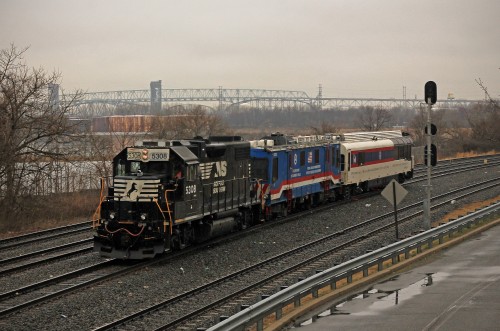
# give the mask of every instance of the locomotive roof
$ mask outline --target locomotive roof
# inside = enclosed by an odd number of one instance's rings
[[[194,163],[198,161],[198,157],[188,148],[185,146],[173,146],[169,148],[185,162],[188,163]]]
[[[286,136],[279,133],[264,137],[263,139],[250,141],[251,147],[254,148],[260,148],[272,150],[276,150],[291,149],[307,147],[322,146],[327,144],[338,143],[342,142],[342,144],[360,142],[371,142],[381,140],[387,140],[388,144],[393,144],[392,141],[406,137],[400,130],[395,130],[393,131],[359,132],[339,134],[329,133],[321,135],[297,136]],[[284,139],[278,139],[275,137],[280,137],[282,136],[287,137]]]

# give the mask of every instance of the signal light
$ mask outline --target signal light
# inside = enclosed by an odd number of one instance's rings
[[[437,131],[437,127],[433,124],[431,124],[431,135],[436,135]],[[428,134],[428,126],[426,125],[424,129],[425,134]]]
[[[437,149],[435,145],[433,144],[431,144],[431,157],[430,155],[431,166],[436,166],[437,162]],[[428,151],[427,144],[424,148],[424,164],[427,165],[428,155]]]
[[[436,103],[437,99],[437,86],[435,82],[433,81],[428,81],[425,85],[424,90],[425,88],[425,102],[432,105]]]

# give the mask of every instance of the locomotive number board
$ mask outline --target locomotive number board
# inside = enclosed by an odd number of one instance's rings
[[[132,161],[140,161],[144,162],[155,161],[169,161],[169,155],[170,149],[159,149],[137,148],[127,148],[127,160]]]

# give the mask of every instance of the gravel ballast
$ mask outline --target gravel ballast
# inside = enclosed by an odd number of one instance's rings
[[[221,277],[310,241],[340,230],[348,226],[392,211],[392,207],[381,195],[377,195],[346,204],[336,205],[324,212],[312,214],[308,217],[258,231],[234,241],[214,246],[183,259],[147,268],[124,277],[89,288],[77,293],[72,293],[55,302],[3,318],[0,324],[1,330],[33,330],[37,329],[56,330],[89,330],[146,307]],[[493,167],[437,179],[433,180],[433,195],[437,195],[453,189],[464,187],[468,184],[500,177],[500,167]],[[486,200],[500,195],[500,185],[486,191],[456,202],[442,210],[433,214],[433,219],[438,219],[448,212],[473,202]],[[424,182],[419,182],[405,186],[408,194],[400,205],[404,206],[419,201],[425,196]],[[402,227],[402,235],[424,229],[420,218],[411,225]],[[394,235],[373,239],[372,245],[379,246],[394,241]],[[26,283],[19,274],[18,283]],[[13,287],[12,279],[8,279],[9,287]],[[361,247],[358,253],[364,253],[365,247]],[[42,268],[38,272],[44,274],[48,272]],[[74,266],[67,267],[74,271]],[[3,284],[7,279],[1,279]]]

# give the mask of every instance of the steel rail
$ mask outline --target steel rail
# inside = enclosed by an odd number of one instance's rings
[[[92,252],[93,248],[92,245],[84,248],[56,255],[40,260],[35,261],[30,263],[20,265],[6,269],[0,271],[0,276],[10,273],[15,272],[40,265],[46,263],[76,255]]]
[[[414,249],[426,244],[432,247],[432,243],[437,237],[441,241],[442,237],[451,233],[460,228],[477,219],[500,209],[500,202],[471,214],[457,220],[435,228],[363,255],[326,270],[293,285],[249,307],[211,327],[206,331],[233,330],[241,330],[253,324],[258,323],[262,324],[262,320],[264,317],[274,313],[288,303],[299,301],[301,296],[311,293],[317,288],[328,285],[340,279],[347,278],[351,275],[362,270],[364,273],[372,266],[379,265],[384,260],[398,256],[403,253],[407,256],[410,250]]]
[[[394,226],[391,222],[361,235],[356,238],[323,252],[314,257],[302,261],[293,266],[279,272],[267,279],[263,279],[236,292],[218,300],[206,306],[181,317],[158,328],[154,331],[167,330],[179,325],[189,320],[189,319],[215,307],[219,306],[229,300],[253,289],[254,288],[261,288],[263,284],[273,281],[273,279],[294,271],[302,267],[308,266],[316,261],[326,257],[327,256],[336,253],[340,250],[351,247],[353,244],[369,238],[376,234],[387,230],[391,230]],[[400,223],[408,222],[423,213],[423,211],[418,211],[400,219]],[[350,232],[361,227],[359,223],[355,225],[338,232],[332,235],[342,235],[346,232]],[[488,186],[488,187],[464,194],[459,197],[454,198],[459,199],[489,188],[494,186]],[[377,217],[364,222],[365,224],[369,224],[386,217]],[[437,208],[445,204],[448,204],[451,200],[442,202],[431,207],[433,209]],[[265,262],[256,265],[256,269],[260,269]],[[388,213],[381,216],[389,216],[394,213]],[[280,255],[284,256],[289,252],[286,252]],[[416,204],[421,205],[422,201]],[[319,239],[324,241],[325,238]],[[309,246],[307,244],[303,246]]]
[[[90,286],[97,283],[121,276],[160,262],[157,260],[147,260],[136,264],[136,265],[115,271],[105,275],[99,275],[95,278],[67,286],[63,289],[47,294],[15,306],[0,311],[0,317],[14,313],[26,308],[48,301],[74,291],[83,288]],[[100,264],[76,270],[63,275],[46,280],[21,288],[1,294],[0,297],[4,299],[11,297],[17,293],[26,293],[59,282],[65,281],[111,265],[119,261],[115,259],[113,260],[106,261]]]
[[[41,255],[71,247],[81,245],[87,243],[89,243],[93,241],[93,239],[84,239],[82,240],[61,245],[40,250],[8,258],[1,260],[0,261],[0,266],[17,261],[24,259],[30,258],[39,255]]]
[[[436,166],[433,167],[433,171],[441,171],[444,169],[454,168],[462,166],[469,166],[477,165],[475,166],[486,165],[483,163],[478,163],[487,160],[489,164],[489,162],[496,162],[500,160],[500,155],[494,155],[491,157],[486,158],[486,157],[471,159],[455,159],[451,162],[443,161],[439,161]],[[420,164],[414,167],[414,175],[423,172],[427,169],[425,165],[420,165]]]
[[[55,238],[59,236],[81,232],[91,228],[78,229],[74,231],[66,232],[47,237],[39,237],[52,232],[57,231],[79,227],[86,225],[91,225],[91,221],[87,221],[79,223],[34,232],[10,238],[0,239],[0,249],[15,247],[15,246]],[[496,154],[492,155],[486,155],[476,156],[464,158],[460,158],[448,160],[443,160],[438,162],[438,166],[434,168],[438,170],[441,165],[446,166],[448,162],[457,162],[453,164],[459,166],[465,162],[473,162],[474,159],[478,159],[496,157],[500,157],[500,154]],[[5,245],[9,243],[19,241],[25,239],[32,238],[35,237],[34,239],[27,241],[20,242],[7,245]],[[476,165],[479,166],[486,166],[484,165]]]
[[[68,292],[82,287],[87,286],[96,282],[100,282],[105,280],[109,278],[118,277],[120,274],[117,274],[107,277],[100,278],[90,282],[86,282],[77,287],[73,287],[70,289],[68,289]],[[150,265],[163,262],[161,261],[163,260],[156,260],[152,261],[147,261],[147,263],[142,266],[139,266],[134,269],[135,270],[142,268],[146,265]],[[56,292],[61,294],[56,294],[45,299],[39,299],[42,300],[49,300],[49,299],[63,294],[59,293],[61,292]],[[127,273],[133,271],[131,270],[127,270],[121,274],[126,274]],[[41,301],[37,300],[34,304],[35,304]],[[24,304],[20,309],[26,307]],[[480,183],[476,185],[480,185],[482,183]],[[421,203],[417,203],[418,206]],[[62,292],[66,294],[66,291]],[[491,186],[495,186],[497,185],[493,185]],[[440,197],[436,197],[434,198],[438,198]],[[457,199],[459,198],[455,198],[453,199]],[[391,214],[393,213],[388,213]],[[30,305],[32,304],[27,304]]]
[[[30,234],[23,235],[27,240],[16,241],[19,237],[15,237],[7,239],[4,239],[5,243],[3,246],[0,246],[0,250],[1,249],[11,248],[23,245],[30,244],[41,241],[48,240],[65,236],[79,233],[91,230],[90,222],[85,222],[90,225],[87,227],[81,227],[74,229],[63,232],[57,233],[51,234],[53,235],[43,236],[43,234],[49,234],[51,231],[63,229],[67,227],[61,227],[50,229]],[[75,225],[69,225],[67,228],[76,227]],[[42,238],[35,235],[39,233],[42,235]]]
[[[479,169],[492,167],[500,165],[500,161],[496,162],[489,162],[488,164],[484,164],[456,169],[455,171],[449,170],[444,170],[441,172],[437,172],[432,174],[432,178],[437,178],[446,176],[460,173]],[[418,176],[413,178],[406,181],[403,185],[416,183],[421,181],[426,180],[426,176]]]
[[[394,213],[390,212],[385,214],[347,228],[319,239],[313,242],[306,244],[257,264],[243,269],[210,283],[204,285],[184,293],[176,297],[168,299],[162,302],[102,326],[93,330],[97,331],[111,329],[140,317],[169,306],[202,291],[204,291],[235,278],[259,269],[265,265],[272,264],[291,254],[297,253],[331,239],[386,218],[390,217]],[[233,297],[249,290],[249,288],[244,288],[239,291],[212,303],[208,306],[199,309],[166,324],[157,330],[169,329],[184,322],[206,310],[219,305],[223,302],[227,301],[229,297]],[[346,243],[340,245],[331,250],[320,255],[320,257],[325,254],[331,254],[333,250],[338,250],[342,248],[349,247],[353,242],[365,239],[374,233],[383,231],[394,226],[392,222],[371,232]],[[312,260],[307,260],[287,269],[286,272],[290,272],[290,270],[295,269],[302,265],[310,264]],[[421,214],[422,210],[411,215],[402,218],[401,222],[407,221]],[[460,189],[449,192],[433,198],[438,199],[443,197],[464,190]],[[251,287],[260,286],[265,282],[269,282],[269,279],[264,279],[256,285],[254,283]],[[421,202],[405,207],[407,209],[421,206]],[[475,186],[478,186],[492,181],[486,181]],[[465,193],[464,197],[474,193]],[[497,185],[489,185],[486,189]],[[460,199],[460,197],[454,197],[453,199]],[[499,178],[494,181],[499,181]],[[437,205],[432,207],[437,208]],[[317,259],[317,256],[312,259]]]

